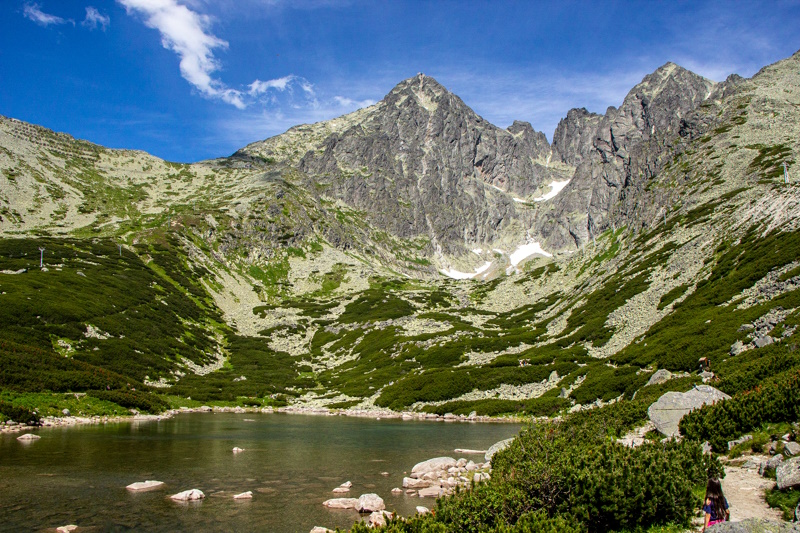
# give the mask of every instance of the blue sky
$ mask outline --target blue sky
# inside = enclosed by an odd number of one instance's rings
[[[528,121],[550,139],[557,122],[573,106],[603,113],[609,105],[619,105],[630,88],[659,66],[670,60],[718,82],[734,71],[745,76],[800,49],[800,1],[551,2],[296,0],[4,0],[0,5],[0,114],[32,122],[110,147],[141,149],[172,161],[195,161],[229,154],[248,143],[278,134],[294,125],[332,118],[378,101],[399,82],[420,72],[434,77],[486,119],[504,128],[516,119]]]

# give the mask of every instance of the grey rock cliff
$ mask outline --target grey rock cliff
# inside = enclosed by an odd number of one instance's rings
[[[554,135],[553,150],[563,162],[577,166],[570,185],[553,201],[553,209],[541,214],[536,224],[550,249],[578,248],[612,225],[629,223],[635,216],[647,181],[658,170],[659,158],[666,150],[666,140],[678,135],[688,115],[712,94],[716,84],[672,63],[667,63],[645,78],[630,91],[619,108],[610,107],[602,118],[582,110],[572,110],[560,124]]]
[[[458,98],[430,77],[421,74],[399,84],[358,122],[345,130],[328,135],[317,150],[308,151],[299,162],[298,168],[308,177],[309,187],[366,213],[371,223],[403,238],[427,236],[439,251],[454,251],[469,245],[491,241],[518,215],[511,195],[524,196],[532,193],[556,174],[543,163],[550,150],[546,137],[526,123],[516,122],[507,130],[497,128],[476,114]]]

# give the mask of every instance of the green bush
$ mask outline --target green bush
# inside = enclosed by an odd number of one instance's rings
[[[8,420],[12,420],[16,422],[25,424],[29,423],[34,424],[39,424],[39,417],[38,413],[22,407],[18,407],[6,402],[0,401],[0,413]]]
[[[86,394],[98,399],[112,402],[129,409],[135,409],[152,413],[159,413],[169,408],[167,402],[151,394],[130,390],[91,390]]]
[[[712,405],[707,405],[684,416],[680,423],[680,431],[686,438],[701,442],[708,441],[716,452],[727,450],[727,442],[768,422],[778,422],[795,421],[800,419],[800,370],[791,370],[769,380],[751,391],[741,393],[728,400],[718,402]]]

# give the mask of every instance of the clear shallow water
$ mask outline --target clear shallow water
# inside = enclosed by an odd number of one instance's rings
[[[169,420],[137,423],[133,422],[66,428],[45,428],[35,431],[43,438],[26,445],[11,435],[0,436],[0,531],[42,531],[68,524],[78,524],[80,531],[307,532],[315,525],[347,528],[360,517],[354,510],[328,510],[320,504],[328,498],[375,492],[385,500],[388,509],[404,515],[413,514],[416,505],[432,506],[434,500],[390,494],[391,487],[402,487],[403,474],[420,461],[443,455],[457,457],[454,448],[484,449],[519,432],[518,424],[482,424],[403,421],[302,415],[217,413],[213,414],[180,414]],[[206,493],[205,501],[183,504],[170,501],[168,495],[195,487]],[[167,489],[142,493],[129,493],[124,486],[149,479],[164,481]],[[331,490],[346,480],[354,482],[350,494],[334,495]],[[253,500],[233,500],[232,495],[252,489]],[[247,451],[233,455],[233,446],[243,447]]]

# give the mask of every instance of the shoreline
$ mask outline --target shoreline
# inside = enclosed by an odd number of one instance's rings
[[[350,409],[330,409],[322,407],[312,407],[290,406],[277,408],[267,407],[234,407],[202,406],[193,408],[185,407],[169,410],[156,415],[138,413],[125,416],[68,416],[58,417],[52,416],[42,417],[39,425],[33,426],[21,423],[13,425],[0,424],[0,435],[28,432],[42,428],[63,427],[128,422],[159,421],[169,419],[178,414],[191,413],[232,413],[273,414],[277,413],[319,416],[344,416],[379,420],[384,419],[396,419],[407,421],[482,423],[511,423],[522,424],[535,420],[529,417],[499,417],[472,415],[439,415],[431,413],[409,412],[399,412],[388,410]]]

